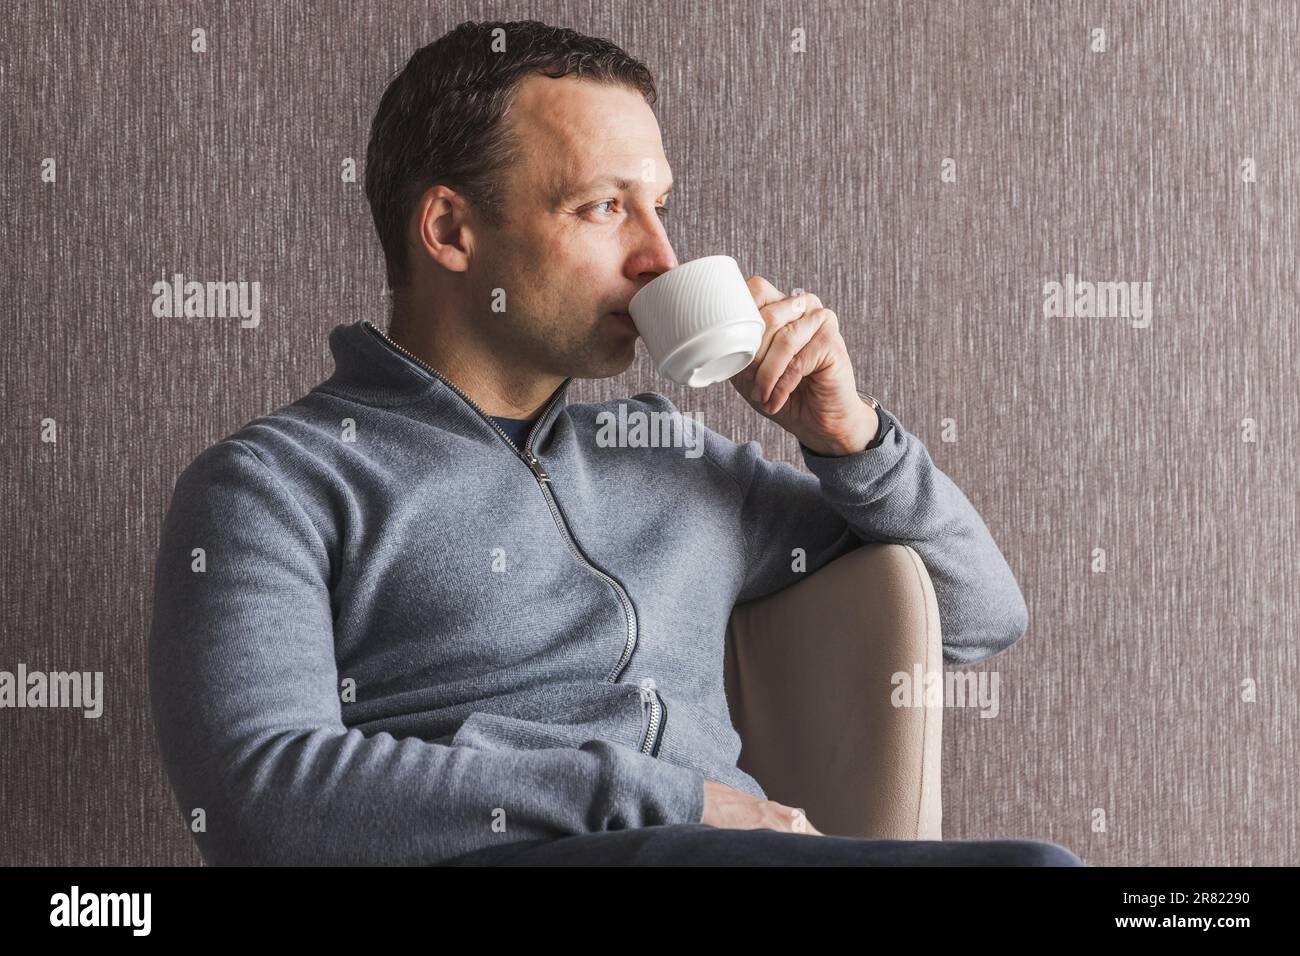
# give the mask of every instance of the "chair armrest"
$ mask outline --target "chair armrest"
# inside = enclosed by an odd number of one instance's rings
[[[941,707],[894,707],[894,674],[905,672],[910,680],[943,670],[939,612],[930,577],[918,553],[907,545],[874,543],[862,546],[828,563],[806,579],[773,594],[735,606],[728,625],[725,670],[726,691],[733,724],[743,743],[738,765],[757,780],[771,799],[804,809],[814,826],[826,834],[889,839],[941,839]]]

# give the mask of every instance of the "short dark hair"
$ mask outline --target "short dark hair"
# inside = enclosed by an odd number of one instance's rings
[[[372,122],[366,158],[365,191],[385,257],[390,290],[403,290],[410,278],[406,244],[408,221],[420,196],[433,185],[446,184],[466,196],[489,225],[499,226],[504,222],[501,174],[519,158],[522,149],[501,120],[519,81],[533,73],[555,78],[571,75],[633,88],[654,104],[657,95],[651,71],[612,42],[530,20],[512,21],[464,22],[440,38],[417,50],[386,88]],[[493,45],[503,38],[505,50],[494,51]]]

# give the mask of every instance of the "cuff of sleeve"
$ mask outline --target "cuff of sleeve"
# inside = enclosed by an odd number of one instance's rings
[[[661,758],[650,757],[603,740],[586,742],[581,749],[601,753],[615,765],[615,806],[620,808],[621,826],[630,827],[702,822],[705,801],[704,788],[705,774],[697,769],[667,762]]]
[[[908,446],[907,436],[898,419],[882,405],[876,408],[879,423],[876,438],[863,450],[853,454],[841,456],[827,456],[816,453],[801,442],[799,447],[809,471],[825,482],[833,484],[847,482],[849,486],[859,486],[864,483],[873,483],[886,475],[905,454]]]

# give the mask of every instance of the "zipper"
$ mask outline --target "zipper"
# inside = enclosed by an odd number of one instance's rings
[[[550,490],[551,478],[531,448],[536,431],[561,395],[565,393],[572,378],[567,378],[529,429],[522,451],[504,430],[455,384],[435,369],[392,340],[376,326],[364,320],[364,326],[382,342],[449,387],[483,418],[532,471],[554,520],[571,552],[579,563],[603,579],[615,592],[623,606],[627,629],[627,638],[619,659],[604,680],[615,684],[628,665],[637,641],[638,624],[633,604],[622,586],[611,576],[599,568],[582,552],[568,526],[557,501]],[[643,750],[651,743],[648,735]],[[661,724],[658,714],[654,713],[656,722]],[[664,715],[666,710],[659,698]],[[653,744],[657,751],[658,740]]]
[[[667,715],[666,704],[658,693],[653,677],[644,677],[639,684],[643,707],[649,706],[649,716],[643,741],[640,750],[651,756],[657,756]]]

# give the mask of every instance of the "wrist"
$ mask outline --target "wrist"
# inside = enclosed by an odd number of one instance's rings
[[[859,396],[863,399],[859,414],[854,416],[855,422],[849,429],[848,437],[832,441],[811,443],[801,441],[801,445],[809,451],[824,457],[841,457],[858,453],[879,446],[882,436],[883,420],[877,411],[879,404],[872,396],[859,392]]]

